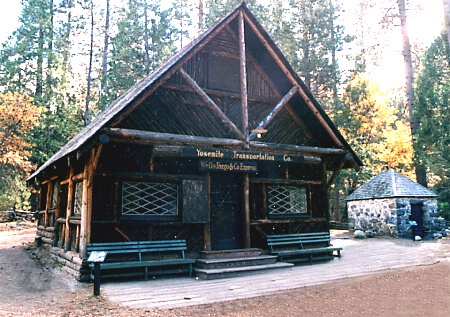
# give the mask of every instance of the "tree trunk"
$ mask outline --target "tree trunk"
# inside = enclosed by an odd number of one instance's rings
[[[150,53],[149,35],[148,37],[149,29],[148,10],[148,6],[149,5],[145,4],[144,11],[144,18],[145,22],[144,29],[144,62],[145,70],[147,74],[150,72],[150,58],[149,51]]]
[[[101,85],[100,90],[102,100],[107,94],[107,76],[108,68],[107,70],[108,60],[109,35],[110,12],[110,0],[106,0],[106,10],[105,21],[104,40],[104,44],[102,58],[102,70]],[[103,105],[103,100],[100,101],[100,106],[103,111],[105,107],[105,105]]]
[[[35,93],[38,98],[39,96],[39,100],[41,99],[43,92],[43,78],[44,48],[44,33],[42,29],[42,27],[39,28],[38,37],[38,49],[36,77],[36,84]]]
[[[450,46],[450,0],[443,0],[444,10],[444,15],[445,27],[447,35],[447,38],[449,46]]]
[[[66,8],[67,10],[67,16],[66,27],[64,37],[63,59],[63,63],[64,73],[67,74],[65,73],[69,70],[70,50],[70,36],[72,29],[72,15],[73,5],[74,7],[73,1],[69,1]]]
[[[340,187],[336,186],[333,192],[333,203],[332,220],[334,221],[339,222],[341,221],[340,206],[340,197],[339,188]]]
[[[53,52],[54,30],[54,1],[50,0],[49,6],[50,12],[50,26],[49,35],[48,52],[47,65],[48,65],[46,81],[46,87],[47,99],[49,102],[52,98],[53,79],[53,73],[52,75],[53,67]]]
[[[401,24],[402,37],[403,45],[403,51],[405,71],[406,83],[406,90],[407,106],[409,114],[411,133],[413,140],[414,141],[418,126],[418,122],[415,120],[414,113],[414,90],[413,86],[414,80],[414,71],[412,62],[411,49],[407,28],[407,24],[406,9],[405,0],[397,0],[398,5]],[[427,187],[426,174],[426,170],[424,166],[420,166],[419,163],[416,163],[416,179],[418,183],[426,187]]]
[[[199,0],[198,7],[198,34],[200,34],[202,29],[204,14],[203,0]]]
[[[415,135],[416,131],[416,123],[414,119],[413,109],[414,99],[414,92],[413,88],[414,76],[414,71],[412,62],[411,49],[407,27],[407,22],[405,0],[398,0],[399,11],[401,24],[402,37],[404,62],[406,82],[406,90],[407,106],[409,114],[410,120],[410,124],[412,135]]]
[[[90,38],[90,44],[89,61],[87,79],[87,85],[86,100],[85,105],[84,124],[85,126],[89,124],[89,109],[91,85],[91,81],[92,81],[91,77],[93,60],[94,40],[94,14],[93,1],[91,0],[90,5],[91,28],[90,33],[91,31]]]

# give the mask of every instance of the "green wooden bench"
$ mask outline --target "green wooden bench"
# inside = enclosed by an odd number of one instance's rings
[[[94,273],[96,264],[98,273],[102,278],[114,278],[123,277],[142,276],[147,280],[150,272],[152,274],[164,274],[183,273],[188,272],[192,277],[194,259],[185,258],[186,240],[157,240],[155,241],[143,241],[121,242],[99,243],[91,243],[87,245],[87,252],[89,257],[95,253],[105,255],[104,260],[88,262],[91,269],[91,279],[95,281],[96,277]]]
[[[311,264],[313,260],[328,260],[332,259],[336,256],[341,257],[340,251],[343,249],[340,247],[333,247],[330,242],[331,238],[329,232],[317,232],[315,233],[283,234],[277,235],[267,235],[266,238],[268,246],[270,249],[270,253],[278,256],[280,261],[288,262],[295,263],[293,262],[309,261]],[[338,252],[335,256],[333,252]]]

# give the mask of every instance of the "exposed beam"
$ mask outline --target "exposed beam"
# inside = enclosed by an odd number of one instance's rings
[[[343,147],[343,145],[335,133],[319,112],[318,110],[313,103],[309,98],[303,89],[302,90],[300,86],[299,92],[302,97],[307,105],[313,113],[318,120],[322,125],[333,140],[338,146]]]
[[[293,86],[290,90],[279,102],[266,117],[266,118],[259,123],[258,126],[265,129],[269,124],[289,101],[294,95],[298,90],[300,88],[297,86]],[[254,140],[256,138],[256,134],[252,132],[249,137],[250,140]]]
[[[241,97],[239,93],[228,92],[211,89],[202,88],[204,92],[211,96],[224,97],[239,100]],[[170,83],[165,82],[161,87],[165,89],[174,90],[185,92],[195,93],[196,91],[190,86],[178,84]],[[247,96],[249,102],[268,103],[273,103],[278,101],[280,99],[272,98],[263,98],[255,96]]]
[[[187,72],[183,68],[179,68],[179,73],[183,78],[200,96],[208,106],[221,121],[241,140],[245,140],[245,136],[235,125],[223,112],[207,94],[203,90]]]
[[[281,60],[278,55],[263,36],[258,30],[258,27],[251,20],[251,19],[246,16],[245,17],[247,22],[256,35],[260,40],[263,45],[271,55],[274,59],[283,72],[288,78],[293,86],[298,85],[297,81],[292,75],[289,69],[285,66]]]
[[[244,22],[244,18],[241,10],[238,18],[239,42],[240,80],[241,97],[242,117],[242,126],[244,133],[244,137],[247,143],[249,141],[248,120],[248,111],[247,88],[247,79],[246,58],[245,35]]]
[[[174,62],[170,62],[178,57],[179,53],[174,55],[165,63],[170,66],[165,69],[160,69],[160,73],[166,73],[155,84],[151,86],[151,89],[146,88],[141,92],[137,98],[131,101],[129,107],[127,107],[119,117],[111,123],[114,126],[116,126],[133,111],[159,87],[168,80],[171,76],[177,72],[178,67],[182,67],[185,63],[199,52],[209,43],[210,39],[215,37],[218,34],[228,25],[229,21],[232,21],[238,14],[238,10],[236,12],[230,15],[227,19],[222,21],[222,24],[218,26],[214,31],[210,33],[199,43],[192,48],[186,55],[182,56],[182,59]],[[118,98],[122,99],[129,96],[125,94]]]
[[[147,144],[151,145],[156,144],[186,145],[209,146],[230,146],[243,147],[245,141],[241,140],[232,139],[214,138],[206,137],[164,133],[137,130],[114,128],[106,128],[102,130],[110,136],[111,141],[116,142],[122,142],[140,144]]]
[[[348,153],[348,151],[343,149],[331,148],[324,148],[305,146],[294,145],[284,144],[266,143],[254,141],[250,143],[251,148],[264,149],[269,149],[273,151],[275,150],[284,151],[288,151],[297,153],[325,155],[343,155]]]
[[[347,160],[348,160],[351,158],[351,154],[349,152],[342,160],[339,164],[333,171],[333,173],[329,180],[327,182],[324,188],[325,190],[329,190],[332,184],[333,184]]]
[[[111,142],[121,142],[152,145],[156,144],[177,145],[206,146],[224,146],[243,147],[246,141],[233,139],[215,138],[196,136],[191,136],[176,134],[162,133],[146,131],[115,128],[104,128],[102,131],[110,136]],[[348,153],[347,150],[332,148],[324,148],[305,146],[282,144],[255,142],[257,141],[250,141],[250,148],[257,149],[265,149],[270,151],[286,153],[299,154],[328,155],[344,155]]]
[[[278,55],[259,31],[255,24],[246,16],[246,20],[261,42],[274,59],[277,64],[290,81],[292,85],[296,86],[298,83],[297,81],[286,66],[281,60]],[[342,142],[339,139],[329,126],[312,102],[303,89],[300,87],[299,91],[301,96],[305,101],[308,106],[316,117],[326,130],[330,136],[337,145],[341,147],[343,146]]]
[[[261,65],[257,63],[255,59],[252,55],[251,52],[247,52],[247,57],[248,59],[256,70],[279,99],[282,98],[282,94],[278,90],[266,72],[262,69]],[[312,140],[313,138],[309,130],[294,111],[292,109],[289,105],[284,106],[294,121],[299,127],[308,139]],[[228,24],[226,29],[231,37],[238,43],[239,40],[236,35],[231,29]]]

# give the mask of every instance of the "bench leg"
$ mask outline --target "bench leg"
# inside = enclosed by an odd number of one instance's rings
[[[144,271],[145,277],[145,281],[148,281],[148,267],[145,267],[145,273]]]
[[[95,262],[94,265],[94,296],[96,296],[100,295],[100,262]]]
[[[193,273],[193,266],[191,262],[189,265],[189,277],[192,277]]]

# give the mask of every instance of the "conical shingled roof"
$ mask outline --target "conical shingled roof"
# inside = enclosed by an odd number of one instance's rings
[[[381,172],[346,198],[345,201],[386,198],[406,197],[423,198],[432,198],[437,197],[437,195],[423,186],[413,181],[392,169],[388,169]]]

